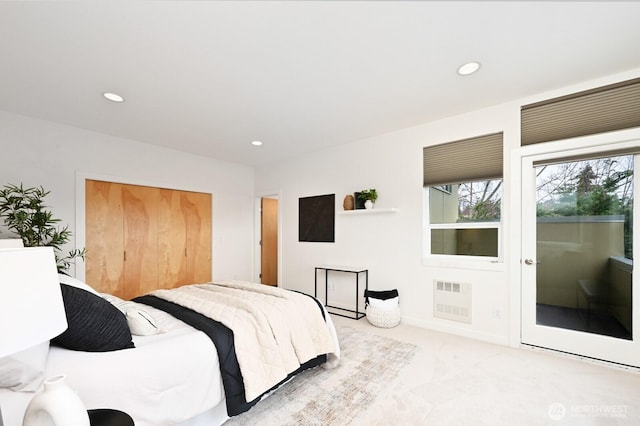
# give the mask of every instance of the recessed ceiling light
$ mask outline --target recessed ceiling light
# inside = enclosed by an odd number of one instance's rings
[[[470,63],[466,63],[459,67],[457,71],[459,75],[469,75],[474,73],[479,70],[480,66],[480,63],[476,62],[468,62]]]
[[[255,140],[250,143],[254,146],[259,146],[263,145],[263,142],[261,141]]]
[[[108,92],[103,93],[103,95],[106,99],[107,99],[114,102],[124,102],[124,98],[121,96],[117,94]]]

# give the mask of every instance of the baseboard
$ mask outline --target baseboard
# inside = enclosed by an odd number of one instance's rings
[[[509,346],[509,337],[482,332],[469,328],[465,328],[455,325],[450,325],[439,322],[427,321],[409,317],[403,315],[402,319],[402,323],[422,328],[445,333],[473,339],[486,342],[504,346]]]

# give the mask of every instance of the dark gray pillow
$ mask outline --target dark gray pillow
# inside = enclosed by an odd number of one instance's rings
[[[104,352],[130,348],[134,347],[131,334],[125,316],[109,302],[98,296],[82,289],[64,284],[61,284],[62,293],[68,325],[68,329],[58,336],[51,340],[51,344],[78,351],[95,352]]]

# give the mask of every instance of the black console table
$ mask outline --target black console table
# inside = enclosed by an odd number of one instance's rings
[[[325,279],[325,306],[330,309],[349,313],[354,315],[348,315],[333,311],[334,312],[328,311],[331,313],[336,315],[358,320],[365,316],[365,312],[359,311],[360,283],[360,275],[364,273],[365,283],[365,289],[368,289],[368,269],[355,267],[335,266],[319,266],[315,268],[315,284],[314,295],[317,299],[318,291],[318,271],[324,271]],[[355,276],[356,291],[355,310],[347,309],[329,305],[328,302],[328,293],[329,286],[328,279],[330,271],[334,272],[353,273]]]

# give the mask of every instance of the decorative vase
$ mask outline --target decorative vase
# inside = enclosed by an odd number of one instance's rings
[[[365,204],[365,209],[372,209],[374,204],[372,200],[366,200],[364,206]]]
[[[48,379],[44,381],[44,389],[33,398],[27,407],[23,421],[23,426],[90,426],[89,416],[83,404],[78,396],[70,387],[65,384],[65,375],[60,375]]]
[[[343,202],[343,209],[346,210],[353,210],[354,208],[354,199],[353,195],[346,195]]]

